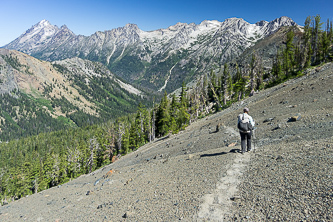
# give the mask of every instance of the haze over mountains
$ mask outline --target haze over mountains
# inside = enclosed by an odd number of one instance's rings
[[[35,25],[3,48],[14,49],[43,60],[52,61],[76,57],[100,62],[106,66],[117,76],[133,84],[137,84],[150,89],[170,92],[180,87],[182,82],[189,82],[199,75],[210,72],[211,69],[219,70],[222,64],[242,54],[244,50],[254,45],[257,41],[270,35],[283,26],[298,26],[293,20],[287,17],[281,17],[270,22],[262,21],[252,25],[240,18],[233,18],[227,19],[223,22],[215,21],[204,21],[199,24],[193,24],[179,23],[166,29],[161,29],[147,32],[139,29],[137,25],[131,24],[104,32],[99,31],[90,36],[76,35],[64,25],[59,28],[44,20]]]

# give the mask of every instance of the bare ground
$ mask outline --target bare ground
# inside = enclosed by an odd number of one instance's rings
[[[332,173],[333,159],[333,116],[333,64],[328,64],[316,70],[312,70],[305,76],[289,81],[284,84],[261,92],[221,112],[196,122],[182,132],[146,145],[136,151],[125,156],[113,164],[60,186],[49,189],[0,207],[0,221],[182,221],[332,221],[333,191]],[[236,118],[244,106],[248,106],[257,126],[254,152],[239,154],[239,135],[236,129]],[[293,122],[288,119],[298,113],[302,115],[300,120]],[[221,124],[220,130],[215,132],[216,124]]]

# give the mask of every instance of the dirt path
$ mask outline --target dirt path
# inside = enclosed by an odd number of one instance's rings
[[[241,178],[243,174],[246,170],[247,166],[250,161],[250,155],[251,154],[247,153],[243,155],[237,155],[234,160],[232,164],[226,166],[226,172],[220,179],[216,184],[216,188],[211,194],[207,194],[203,197],[204,201],[200,206],[200,209],[198,213],[197,221],[229,221],[231,217],[232,213],[232,205],[233,201],[241,198],[237,195],[238,191],[238,187],[242,180]]]

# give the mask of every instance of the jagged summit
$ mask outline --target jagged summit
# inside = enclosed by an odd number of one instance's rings
[[[51,26],[50,22],[47,20],[44,19],[39,22],[34,26],[32,27],[40,27]]]

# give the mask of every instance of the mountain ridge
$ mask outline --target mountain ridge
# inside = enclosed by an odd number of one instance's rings
[[[178,23],[165,29],[161,29],[150,31],[144,31],[134,24],[126,24],[125,26],[102,32],[98,31],[89,36],[76,35],[65,26],[59,28],[44,20],[32,27],[29,32],[22,35],[12,42],[5,46],[5,48],[18,50],[43,60],[52,61],[75,57],[101,62],[105,65],[116,75],[131,83],[135,83],[156,91],[164,87],[165,81],[169,78],[168,84],[164,88],[169,92],[179,87],[182,81],[189,82],[196,76],[214,69],[219,69],[222,64],[238,56],[247,48],[255,44],[255,42],[273,33],[283,26],[298,26],[293,20],[287,17],[282,17],[269,22],[259,22],[251,24],[240,18],[228,18],[224,22],[205,20],[199,24],[191,23]],[[28,39],[28,33],[36,34]]]

